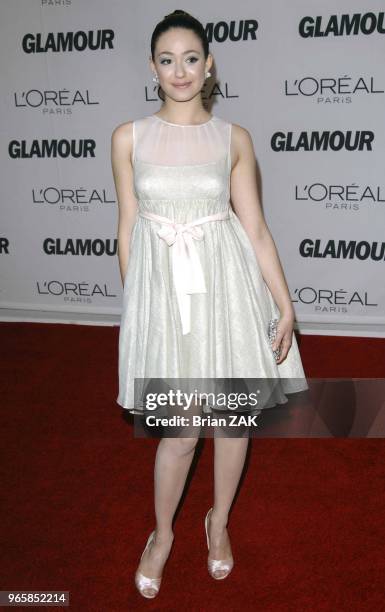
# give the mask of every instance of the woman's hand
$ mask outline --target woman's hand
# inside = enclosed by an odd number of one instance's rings
[[[276,338],[272,344],[272,349],[275,350],[280,347],[281,351],[279,358],[280,359],[276,359],[276,364],[282,363],[286,357],[288,353],[292,343],[292,339],[294,320],[294,315],[291,311],[290,313],[282,315],[279,320],[277,326]]]

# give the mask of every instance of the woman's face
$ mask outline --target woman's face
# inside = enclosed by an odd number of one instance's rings
[[[154,56],[155,62],[151,61],[151,70],[158,75],[160,85],[165,94],[175,100],[188,100],[199,94],[205,81],[205,72],[210,69],[212,62],[211,55],[205,60],[202,44],[198,36],[191,30],[183,28],[171,28],[160,36],[155,47]]]

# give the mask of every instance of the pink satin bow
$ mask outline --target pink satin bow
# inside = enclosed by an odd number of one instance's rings
[[[207,293],[204,276],[199,256],[194,243],[195,240],[201,241],[204,237],[204,232],[202,228],[197,226],[209,221],[229,219],[229,208],[227,210],[186,223],[178,223],[168,218],[150,212],[140,211],[139,215],[162,224],[161,228],[157,230],[158,236],[166,242],[168,246],[172,247],[172,264],[174,284],[176,292],[182,325],[182,335],[188,334],[191,330],[191,300],[190,295],[196,293]]]

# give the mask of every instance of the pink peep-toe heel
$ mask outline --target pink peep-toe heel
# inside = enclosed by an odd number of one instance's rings
[[[208,566],[208,570],[210,574],[213,578],[218,580],[226,578],[230,573],[234,565],[234,561],[232,555],[229,559],[219,560],[207,559]],[[208,522],[209,516],[213,508],[210,508],[206,515],[205,520],[205,527],[207,543],[207,546],[209,550]],[[219,572],[223,572],[227,572],[222,575],[215,575]]]

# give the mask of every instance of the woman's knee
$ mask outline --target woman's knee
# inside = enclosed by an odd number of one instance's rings
[[[176,454],[180,456],[188,454],[194,450],[197,444],[198,438],[194,437],[181,437],[177,438],[167,438],[167,446]]]

